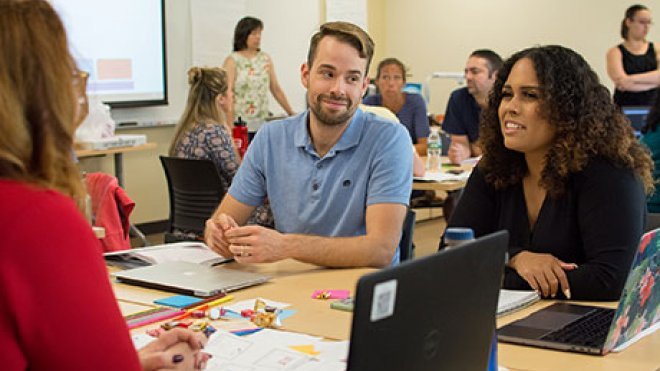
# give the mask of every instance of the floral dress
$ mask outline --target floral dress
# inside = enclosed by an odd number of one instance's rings
[[[213,161],[218,169],[221,179],[223,189],[226,193],[238,169],[239,165],[236,154],[233,149],[232,142],[232,138],[226,126],[224,125],[212,122],[198,123],[182,137],[175,147],[174,156],[176,157],[192,159],[209,159]],[[274,227],[273,215],[266,199],[263,205],[258,206],[252,214],[248,221],[248,224],[257,224],[268,227]],[[175,233],[189,234],[189,231],[175,231]]]
[[[243,121],[250,123],[253,122],[263,123],[269,115],[269,104],[268,97],[270,86],[270,57],[265,53],[260,51],[254,57],[250,58],[244,57],[239,52],[234,52],[229,56],[234,60],[236,67],[236,74],[234,86],[234,119],[241,117]]]

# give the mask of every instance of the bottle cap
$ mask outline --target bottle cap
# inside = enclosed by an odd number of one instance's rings
[[[468,228],[453,227],[451,228],[447,228],[445,232],[445,240],[460,241],[465,242],[463,241],[474,240],[474,233],[472,229]]]

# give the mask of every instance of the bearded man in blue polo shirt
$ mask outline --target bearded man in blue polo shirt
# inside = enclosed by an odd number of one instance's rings
[[[357,109],[369,81],[367,73],[373,54],[373,41],[362,29],[350,23],[331,22],[323,25],[311,40],[307,61],[301,68],[301,80],[307,91],[308,110],[298,115],[264,125],[256,135],[228,192],[211,219],[206,222],[205,241],[212,249],[226,257],[233,257],[240,263],[271,262],[289,258],[328,267],[354,267],[359,266],[384,267],[398,262],[399,256],[397,248],[412,184],[412,163],[411,140],[404,127]],[[267,194],[275,220],[275,230],[257,226],[244,226],[252,210],[263,202]]]

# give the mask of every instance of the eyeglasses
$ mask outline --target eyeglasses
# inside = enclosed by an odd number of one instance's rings
[[[89,73],[85,71],[75,68],[72,72],[72,85],[75,87],[81,87],[81,86],[86,88],[87,81],[89,76]]]

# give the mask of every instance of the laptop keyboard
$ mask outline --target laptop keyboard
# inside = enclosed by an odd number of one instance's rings
[[[605,341],[616,310],[605,308],[595,308],[594,310],[577,320],[568,324],[560,329],[554,331],[542,337],[541,340],[570,344],[581,345],[592,347],[602,347]]]

